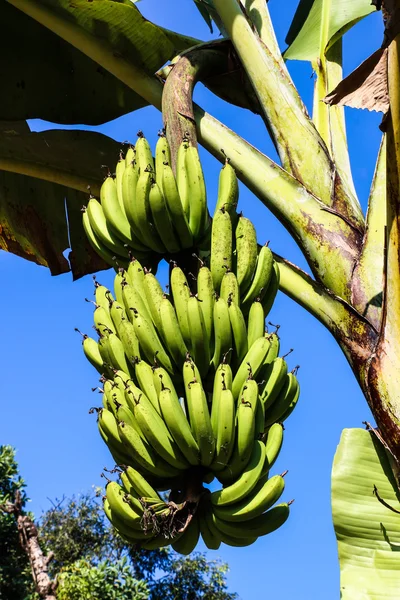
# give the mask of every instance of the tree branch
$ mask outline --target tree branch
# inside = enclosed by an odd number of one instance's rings
[[[31,566],[32,575],[37,593],[42,600],[56,600],[55,591],[56,587],[56,583],[49,578],[48,571],[48,565],[54,555],[51,551],[46,557],[40,547],[38,537],[38,531],[35,525],[29,516],[22,514],[22,507],[21,494],[18,490],[15,495],[15,500],[13,504],[9,502],[4,505],[0,505],[0,509],[11,514],[15,514],[19,536],[21,546],[27,555]]]

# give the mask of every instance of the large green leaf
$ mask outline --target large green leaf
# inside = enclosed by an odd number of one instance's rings
[[[81,208],[87,201],[88,193],[85,186],[89,185],[96,194],[102,181],[102,165],[109,165],[111,171],[116,162],[121,145],[110,138],[99,133],[84,131],[53,130],[40,133],[31,133],[25,123],[0,123],[0,169],[6,165],[18,171],[0,170],[0,248],[50,268],[53,276],[71,270],[75,279],[83,275],[106,267],[105,263],[94,254],[86,240],[82,225]],[[71,247],[68,263],[62,252]]]
[[[2,83],[2,93],[0,97],[0,120],[13,120],[38,118],[61,123],[84,123],[92,125],[106,122],[146,105],[146,101],[94,61],[14,6],[3,0],[0,4],[0,79]],[[72,2],[57,0],[43,1],[36,4],[45,5],[68,20],[75,19],[79,26],[112,44],[115,51],[127,57],[147,73],[153,74],[177,53],[197,43],[194,39],[159,27],[144,18],[130,0],[124,3],[108,0],[97,0],[90,2],[79,0]]]
[[[400,595],[400,515],[381,503],[374,492],[376,488],[379,497],[396,511],[400,511],[400,505],[398,492],[386,452],[373,433],[360,429],[344,429],[334,460],[332,475],[332,508],[334,525],[337,539],[341,572],[341,600],[361,600],[398,599]]]
[[[289,46],[284,55],[286,59],[306,60],[311,61],[317,59],[320,54],[321,31],[326,28],[326,38],[328,42],[336,39],[361,19],[376,10],[376,7],[371,5],[371,0],[300,0],[297,10],[285,41]]]

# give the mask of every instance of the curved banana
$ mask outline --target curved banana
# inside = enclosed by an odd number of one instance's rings
[[[232,335],[231,328],[228,305],[226,301],[220,297],[216,301],[214,305],[214,337],[215,341],[214,346],[214,354],[211,361],[214,368],[216,370],[221,362],[225,359],[225,362],[230,361],[232,345]]]
[[[95,300],[96,304],[103,307],[106,311],[110,312],[110,305],[114,300],[111,291],[106,287],[100,284],[96,280],[94,281],[95,289]]]
[[[254,226],[250,220],[240,215],[235,232],[236,244],[236,274],[240,290],[241,298],[245,295],[250,285],[256,268],[258,252],[256,232]]]
[[[114,267],[118,264],[123,266],[127,265],[127,259],[116,254],[111,252],[98,238],[95,234],[91,226],[88,215],[85,209],[82,214],[82,218],[83,226],[85,232],[88,240],[90,244],[96,253],[109,265]]]
[[[213,332],[215,293],[213,284],[211,271],[206,266],[202,266],[199,270],[197,277],[197,296],[200,303],[201,311],[203,315],[207,336],[208,343],[210,344]]]
[[[265,420],[265,428],[276,422],[280,421],[285,414],[285,418],[287,418],[294,408],[296,406],[300,391],[299,383],[296,377],[293,373],[289,373],[286,377],[285,383],[275,401],[268,411],[266,411]]]
[[[227,159],[220,172],[217,203],[215,212],[222,208],[223,208],[228,212],[233,220],[237,220],[236,210],[239,196],[239,189],[237,177],[235,171]]]
[[[201,237],[207,227],[208,221],[208,216],[206,190],[203,172],[197,147],[189,145],[186,151],[186,158],[185,162],[187,171],[188,192],[190,205],[190,214],[189,225],[195,241]]]
[[[173,266],[170,276],[170,287],[172,294],[177,317],[179,325],[185,344],[189,347],[191,343],[191,336],[188,321],[187,306],[190,295],[190,289],[184,272],[178,266]]]
[[[171,167],[169,163],[163,163],[162,180],[162,189],[171,219],[176,230],[178,239],[183,249],[189,248],[193,246],[193,235],[182,204],[175,178]]]
[[[199,521],[196,513],[191,520],[187,528],[179,538],[179,539],[172,541],[172,548],[177,552],[185,556],[189,555],[195,548],[197,544],[199,539],[200,533]]]
[[[121,154],[116,166],[115,179],[116,186],[117,192],[117,196],[122,212],[126,216],[123,199],[122,186],[123,175],[125,170],[126,166],[125,158]]]
[[[248,316],[247,333],[248,347],[251,347],[256,340],[264,335],[265,329],[265,323],[264,312],[263,307],[260,301],[256,300],[251,304]],[[269,354],[271,351],[270,347]]]
[[[240,477],[231,485],[215,492],[211,493],[211,503],[215,506],[225,506],[236,503],[246,497],[252,491],[261,475],[265,460],[265,449],[264,444],[260,441],[256,439],[250,460]]]
[[[181,369],[185,360],[188,350],[182,335],[174,308],[170,301],[166,296],[161,301],[159,311],[161,326],[162,336],[168,351],[178,368]]]
[[[235,353],[235,359],[234,364],[239,365],[245,356],[248,350],[247,329],[245,320],[242,312],[238,305],[228,299],[228,309],[233,337]]]
[[[220,290],[220,295],[225,301],[229,300],[239,306],[240,304],[240,298],[238,282],[235,273],[232,271],[226,271],[222,278]]]
[[[175,390],[163,385],[159,395],[159,402],[162,416],[168,429],[180,450],[187,460],[192,465],[198,465],[200,461],[199,447],[194,437],[188,422],[182,408]]]
[[[211,244],[211,250],[210,267],[214,288],[217,293],[220,293],[221,282],[226,272],[232,268],[232,227],[231,218],[229,212],[222,208],[215,213],[212,223]]]
[[[281,423],[275,423],[267,430],[267,438],[265,444],[266,460],[264,468],[267,473],[271,469],[279,455],[282,446],[284,433],[284,428]]]
[[[133,324],[126,318],[122,316],[119,326],[118,330],[118,334],[123,346],[125,353],[130,365],[134,365],[138,359],[139,361],[141,357],[138,338],[137,338]]]
[[[165,199],[161,187],[161,183],[153,181],[150,188],[149,195],[149,203],[153,222],[161,241],[169,253],[175,253],[181,250],[180,241],[175,232]]]
[[[171,156],[170,147],[168,141],[164,132],[160,132],[156,146],[155,153],[155,171],[157,184],[162,188],[162,181],[163,167],[164,163],[171,164]]]
[[[144,135],[142,131],[139,131],[137,135],[138,135],[138,140],[136,141],[135,148],[136,153],[135,156],[141,174],[142,173],[147,170],[147,171],[154,172],[154,162],[152,152],[149,144]]]
[[[135,373],[139,386],[142,391],[150,401],[153,406],[160,415],[160,407],[159,403],[158,394],[154,384],[153,369],[149,364],[142,360],[135,362]]]
[[[122,240],[130,246],[132,243],[132,233],[130,225],[124,213],[123,213],[118,199],[116,183],[112,177],[108,176],[103,183],[100,190],[100,195],[101,205],[109,225]]]
[[[215,438],[213,433],[209,411],[206,396],[200,380],[185,384],[187,404],[189,416],[190,426],[200,451],[200,458],[202,466],[209,466],[213,460],[215,448]],[[185,362],[184,369],[187,364]]]
[[[92,338],[85,334],[83,336],[82,344],[84,353],[87,359],[97,371],[101,374],[104,372],[103,360],[99,351],[98,343]]]
[[[273,263],[273,268],[269,284],[267,290],[262,299],[262,302],[264,310],[264,315],[266,318],[271,309],[274,302],[279,289],[280,277],[280,273],[278,265],[275,260]]]
[[[265,410],[267,410],[272,406],[279,394],[285,382],[287,375],[287,362],[282,358],[278,357],[270,363],[265,365],[260,372],[260,379],[263,385],[260,385],[260,397],[264,405]]]
[[[140,346],[149,363],[153,364],[155,360],[167,369],[172,375],[175,371],[170,358],[166,353],[162,344],[153,326],[149,322],[144,315],[140,314],[136,309],[132,309],[133,317],[133,323],[136,335],[139,341]]]
[[[189,222],[190,216],[190,195],[188,184],[188,176],[186,168],[186,155],[188,147],[188,142],[184,139],[180,145],[178,149],[176,161],[176,183],[178,188],[179,194],[186,217]],[[171,164],[170,159],[167,163]]]
[[[90,224],[95,234],[103,245],[104,244],[111,252],[127,258],[129,256],[128,251],[124,244],[113,231],[109,226],[102,207],[100,203],[93,197],[88,202],[86,209]]]
[[[150,311],[145,300],[144,286],[143,289],[143,297],[140,292],[140,288],[134,285],[130,285],[126,283],[122,288],[123,303],[129,320],[133,323],[134,317],[133,309],[135,309],[145,316],[150,323],[153,328],[153,323]]]
[[[157,498],[161,500],[157,492],[148,482],[141,474],[141,473],[129,465],[124,472],[126,476],[134,490],[138,495],[139,498],[148,496]]]
[[[218,471],[223,469],[227,466],[233,450],[235,442],[235,404],[231,390],[225,389],[221,391],[218,406],[219,411],[217,424],[215,453],[213,461],[209,467],[214,471]]]
[[[220,399],[222,391],[226,389],[231,390],[232,388],[232,371],[230,365],[222,362],[217,368],[214,378],[211,411],[211,422],[214,435],[217,439],[218,429],[218,424],[220,411],[219,407]]]
[[[131,209],[131,213],[133,220],[136,233],[142,243],[155,252],[164,255],[166,250],[160,239],[155,227],[151,221],[151,216],[149,196],[151,187],[154,180],[151,172],[145,170],[140,173],[137,184],[136,190],[135,201]]]
[[[159,312],[160,305],[164,295],[163,289],[155,276],[150,272],[146,272],[144,279],[144,286],[145,298],[154,324],[159,332],[163,331],[162,330],[161,320]]]
[[[240,538],[246,538],[252,535],[259,537],[273,532],[285,523],[289,515],[289,505],[286,503],[282,503],[272,508],[259,516],[248,520],[244,523],[237,523],[229,522],[219,518],[214,513],[213,517],[216,527],[223,533]]]
[[[207,335],[207,331],[201,307],[201,303],[196,296],[191,296],[188,301],[187,311],[188,313],[188,322],[190,331],[191,339],[190,347],[193,358],[200,372],[201,377],[205,377],[209,369],[210,357],[209,351],[210,345],[210,340]]]
[[[173,467],[184,470],[188,467],[188,463],[179,450],[177,445],[167,428],[165,423],[159,414],[146,396],[142,394],[138,396],[133,396],[134,410],[134,414],[142,431],[145,435],[149,443],[160,456]]]
[[[261,249],[258,256],[256,270],[250,286],[248,290],[242,299],[242,310],[246,313],[250,310],[251,303],[259,297],[261,298],[268,293],[268,289],[271,278],[274,271],[273,265],[274,261],[272,253],[268,246],[264,245]]]
[[[265,476],[259,480],[253,491],[240,502],[226,506],[220,507],[214,506],[214,512],[217,517],[225,521],[232,522],[244,522],[261,515],[275,504],[281,496],[284,490],[285,484],[284,479],[281,475],[277,475],[269,479]]]
[[[261,367],[270,347],[270,340],[266,337],[262,337],[257,339],[249,349],[236,373],[232,386],[232,391],[235,399],[237,399],[244,383],[248,378],[250,372],[253,378],[255,378]]]

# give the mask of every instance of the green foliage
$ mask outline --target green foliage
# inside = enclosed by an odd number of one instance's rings
[[[115,563],[104,561],[94,566],[88,561],[84,559],[77,561],[63,570],[58,578],[59,584],[57,592],[57,600],[97,600],[146,600],[150,597],[146,582],[136,580],[125,556]]]
[[[27,556],[21,548],[14,515],[0,511],[0,600],[25,600],[28,592],[31,590],[32,584]],[[15,450],[10,446],[0,446],[0,503],[13,502],[17,491],[21,492],[22,504],[26,504],[27,498],[24,491],[25,483],[18,473],[18,466],[15,459]]]
[[[116,586],[118,600],[144,598],[151,600],[186,600],[190,599],[217,600],[234,600],[238,595],[227,591],[226,577],[227,565],[214,561],[207,561],[206,556],[199,553],[194,554],[187,558],[182,558],[168,548],[151,551],[134,548],[128,545],[105,523],[102,507],[95,494],[89,493],[58,503],[44,514],[39,524],[40,538],[48,551],[53,550],[55,557],[48,567],[53,577],[61,570],[58,600],[83,600],[91,598],[98,600],[110,600],[114,598],[109,582],[113,580]],[[142,594],[147,590],[148,596],[133,595]],[[146,582],[147,588],[142,585]]]

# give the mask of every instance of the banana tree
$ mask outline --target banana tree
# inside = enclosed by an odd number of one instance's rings
[[[391,568],[392,598],[400,584],[400,573],[393,557],[400,539],[400,527],[392,516],[398,508],[398,470],[400,459],[400,402],[399,359],[400,349],[399,168],[400,122],[398,34],[399,0],[337,0],[301,0],[287,37],[288,49],[281,55],[265,0],[194,0],[210,28],[215,24],[223,36],[207,43],[167,30],[143,18],[131,0],[1,0],[0,13],[4,31],[0,43],[6,50],[17,34],[22,43],[0,68],[4,84],[0,107],[0,242],[3,248],[50,267],[54,275],[69,269],[61,251],[66,247],[67,224],[59,205],[66,200],[74,277],[106,267],[86,246],[79,211],[89,188],[96,195],[102,178],[98,165],[112,163],[120,146],[103,135],[81,131],[56,130],[45,134],[32,134],[23,120],[37,117],[65,124],[98,124],[150,104],[161,110],[174,157],[183,134],[195,144],[200,143],[222,163],[228,157],[239,178],[291,233],[309,265],[309,274],[279,255],[280,289],[307,310],[329,330],[345,354],[378,426],[354,435],[354,444],[344,435],[335,460],[332,491],[333,511],[342,569],[342,598],[374,598],[387,570]],[[346,138],[343,104],[383,111],[383,136],[365,217],[354,188]],[[212,92],[232,104],[259,114],[278,152],[279,165],[192,101],[195,83],[203,81]],[[383,46],[348,78],[342,79],[342,36],[359,20],[382,7]],[[310,117],[286,67],[286,60],[311,61],[315,76],[313,113]],[[353,490],[358,501],[355,519],[347,519],[346,496]],[[376,528],[358,533],[360,521],[374,519]],[[369,464],[370,481],[356,475],[362,462]],[[35,36],[41,36],[41,47],[31,46]]]

